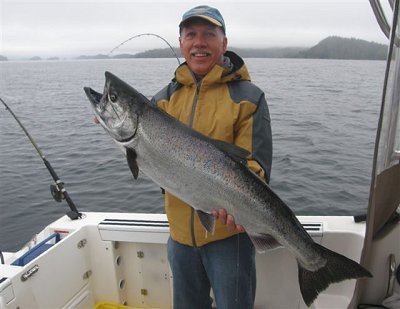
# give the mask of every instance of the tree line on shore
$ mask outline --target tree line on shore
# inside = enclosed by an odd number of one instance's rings
[[[297,58],[320,59],[342,59],[365,60],[385,60],[387,56],[387,47],[386,45],[353,38],[344,38],[336,36],[329,36],[311,48],[303,47],[283,47],[261,48],[236,48],[234,47],[228,48],[244,58]],[[75,59],[115,59],[138,58],[174,58],[176,56],[183,58],[178,47],[174,47],[174,52],[169,48],[157,49],[153,49],[134,54],[121,54],[110,56],[102,54],[94,55],[81,55]],[[7,57],[0,55],[0,61],[8,61]],[[29,59],[32,60],[42,60],[42,58],[36,56]],[[59,57],[51,57],[46,60],[59,60]]]

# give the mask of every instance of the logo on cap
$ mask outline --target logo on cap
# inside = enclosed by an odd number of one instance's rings
[[[193,8],[189,10],[183,14],[182,20],[179,25],[179,27],[182,27],[185,22],[192,18],[198,17],[206,20],[217,26],[222,28],[222,29],[225,34],[225,25],[224,20],[218,9],[217,9],[204,5],[200,6],[198,6]]]

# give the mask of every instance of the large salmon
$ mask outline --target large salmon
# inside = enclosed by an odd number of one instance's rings
[[[129,166],[136,179],[140,170],[160,186],[195,208],[203,225],[208,232],[213,233],[215,220],[211,213],[213,209],[224,208],[234,216],[236,223],[243,226],[259,252],[281,245],[293,253],[297,260],[300,289],[305,302],[309,307],[320,292],[332,283],[354,278],[371,277],[371,274],[357,263],[314,242],[290,209],[272,189],[246,166],[246,157],[250,154],[245,150],[224,142],[213,140],[193,130],[150,103],[148,99],[122,80],[106,71],[106,81],[103,95],[89,88],[84,88],[100,123],[116,142],[125,149]]]

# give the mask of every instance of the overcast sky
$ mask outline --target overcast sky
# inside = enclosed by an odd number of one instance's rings
[[[332,35],[357,38],[386,44],[387,40],[378,26],[368,0],[313,0],[215,1],[202,2],[196,1],[126,1],[83,0],[77,1],[55,0],[51,1],[17,0],[0,0],[0,54],[12,58],[37,56],[46,57],[54,56],[71,57],[83,54],[106,54],[120,43],[135,35],[143,33],[154,33],[163,37],[174,46],[178,46],[178,25],[184,12],[194,6],[201,4],[207,4],[218,8],[225,19],[229,46],[237,47],[266,47],[313,46],[326,37]],[[167,47],[165,43],[153,37],[147,36],[130,41],[114,53],[116,54],[125,52],[134,53],[153,48],[162,48]],[[388,12],[387,0],[384,9]]]

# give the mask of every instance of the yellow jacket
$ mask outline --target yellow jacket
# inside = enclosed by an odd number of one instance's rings
[[[246,66],[241,58],[229,50],[224,56],[228,59],[229,69],[217,65],[204,77],[198,82],[186,63],[179,66],[171,83],[154,96],[153,102],[166,112],[197,131],[214,139],[232,143],[249,151],[252,157],[248,159],[248,166],[261,177],[268,181],[271,169],[272,153],[272,142],[269,112],[263,92],[250,81],[250,77]],[[237,233],[217,221],[214,235],[208,235],[201,224],[197,215],[193,208],[170,193],[166,192],[165,197],[165,207],[170,226],[171,237],[176,241],[183,244],[193,246],[201,246],[210,242],[226,238]]]

